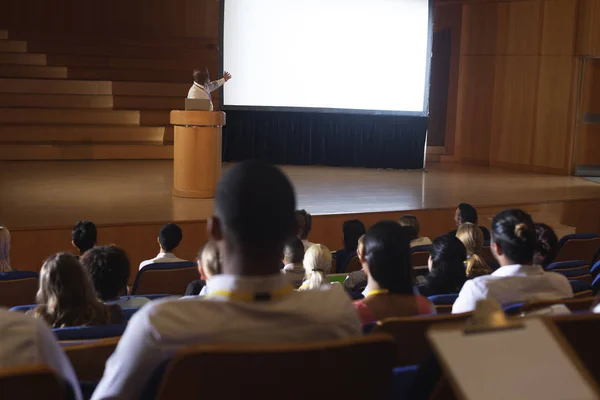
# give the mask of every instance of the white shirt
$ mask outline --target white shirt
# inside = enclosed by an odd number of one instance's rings
[[[151,301],[150,299],[143,297],[132,297],[126,296],[114,301],[106,302],[104,304],[111,305],[119,305],[122,309],[127,308],[140,308]]]
[[[221,343],[245,343],[268,344],[280,342],[303,342],[313,340],[327,340],[362,335],[361,326],[356,311],[341,285],[334,285],[328,290],[297,292],[291,291],[267,301],[243,301],[230,299],[226,293],[276,293],[285,288],[290,288],[288,279],[281,273],[264,277],[244,277],[229,275],[216,275],[207,282],[208,294],[205,298],[199,297],[169,301],[156,300],[144,307],[133,316],[115,351],[107,362],[103,376],[91,400],[110,399],[138,399],[148,380],[157,367],[179,349],[191,345]]]
[[[285,265],[282,271],[291,281],[295,288],[297,288],[301,286],[305,277],[305,270],[302,263],[297,263],[295,264],[289,264]]]
[[[416,239],[415,239],[410,242],[410,246],[411,248],[414,247],[428,245],[432,245],[432,240],[427,237],[420,237]]]
[[[210,83],[205,86],[194,82],[188,93],[187,99],[205,99],[210,101],[210,110],[208,111],[213,111],[214,109],[210,93],[219,88],[225,83],[225,78],[218,79],[220,80],[210,82]]]
[[[502,266],[490,275],[477,277],[466,282],[453,306],[452,313],[460,313],[474,311],[477,300],[494,299],[501,305],[516,302],[522,302],[532,300],[553,300],[573,297],[573,291],[566,277],[557,273],[547,272],[538,266],[518,265]]]
[[[68,359],[58,344],[54,335],[46,323],[42,320],[17,312],[11,312],[5,309],[0,309],[0,369],[22,366],[45,365],[55,372],[58,376],[70,384],[77,400],[82,398],[78,380],[74,371]]]
[[[188,260],[184,260],[177,257],[172,253],[164,253],[160,252],[155,258],[148,260],[146,260],[141,263],[139,267],[140,271],[144,266],[151,264],[158,263],[163,263],[184,262]]]

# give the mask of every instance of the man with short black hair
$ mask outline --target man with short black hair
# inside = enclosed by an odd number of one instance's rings
[[[81,264],[89,273],[96,291],[97,296],[102,302],[110,304],[116,304],[124,308],[139,308],[151,300],[141,297],[120,299],[120,295],[126,293],[126,289],[130,273],[130,262],[128,257],[122,249],[114,245],[95,247],[86,252],[80,259]]]
[[[299,292],[294,290],[287,277],[281,273],[281,260],[285,243],[297,233],[294,212],[296,204],[294,190],[287,177],[277,168],[265,163],[255,161],[236,164],[225,173],[217,186],[215,198],[215,214],[207,223],[209,236],[218,246],[222,264],[222,274],[213,276],[207,283],[207,296],[187,299],[152,302],[134,314],[114,353],[107,362],[103,377],[91,400],[139,398],[154,372],[179,349],[192,345],[209,344],[249,344],[294,343],[345,338],[363,334],[358,318],[353,306],[341,285],[332,285],[321,290]]]
[[[144,266],[156,263],[163,263],[184,262],[186,261],[175,256],[173,251],[180,243],[182,239],[182,230],[178,225],[170,223],[163,226],[159,232],[158,241],[160,248],[159,254],[155,258],[143,261],[139,267],[140,271]]]
[[[94,223],[90,221],[81,220],[77,222],[75,226],[72,229],[72,245],[78,249],[80,253],[80,255],[84,253],[95,246],[97,242],[97,229]]]
[[[460,203],[455,212],[455,218],[456,226],[459,227],[468,222],[479,226],[484,236],[484,241],[490,241],[490,235],[489,230],[485,227],[478,224],[478,214],[475,208],[471,205],[467,203]],[[455,236],[457,232],[457,228],[449,233],[450,234]]]
[[[305,270],[303,266],[304,252],[305,254],[303,242],[298,237],[294,237],[285,244],[283,255],[283,272],[290,277],[292,283],[296,289],[302,285],[305,275]]]

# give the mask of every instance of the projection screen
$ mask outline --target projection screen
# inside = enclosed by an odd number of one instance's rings
[[[431,6],[429,0],[222,0],[221,68],[234,76],[224,87],[222,102],[224,109],[263,109],[313,111],[335,111],[385,113],[426,116],[428,105],[432,25]]]

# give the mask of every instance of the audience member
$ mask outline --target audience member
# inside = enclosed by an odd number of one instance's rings
[[[346,220],[343,225],[343,238],[344,248],[336,251],[333,255],[336,261],[336,273],[345,273],[351,259],[357,255],[358,239],[366,232],[364,224],[359,220]]]
[[[411,262],[411,254],[409,241],[402,229],[398,224],[392,221],[382,221],[371,227],[365,235],[364,244],[364,254],[361,254],[361,262],[368,276],[368,285],[370,290],[365,299],[355,301],[354,303],[363,325],[386,318],[408,316],[433,313],[435,310],[427,298],[414,294],[414,280]]]
[[[177,224],[165,224],[160,230],[158,238],[159,249],[160,249],[159,253],[155,258],[143,261],[139,267],[140,270],[147,265],[158,263],[163,263],[184,262],[186,261],[175,256],[173,251],[180,243],[182,239],[182,230]]]
[[[417,218],[418,217],[408,214],[401,217],[398,222],[400,226],[413,228],[412,234],[413,233],[412,237],[410,239],[410,244],[411,248],[413,247],[427,245],[431,245],[432,241],[427,237],[420,237],[420,224]]]
[[[78,221],[72,229],[72,245],[79,250],[80,255],[81,255],[93,247],[97,244],[97,229],[94,223],[90,221]]]
[[[71,364],[56,340],[55,336],[44,321],[35,319],[18,312],[13,312],[0,308],[0,357],[0,369],[20,367],[26,367],[34,365],[45,365],[69,385],[73,392],[75,400],[82,399],[79,383]]]
[[[197,257],[197,266],[201,279],[191,282],[186,289],[184,298],[191,296],[206,296],[206,282],[214,276],[222,273],[222,265],[217,245],[213,241],[208,241],[200,250]]]
[[[58,253],[45,261],[41,269],[39,287],[37,295],[38,306],[27,313],[43,319],[53,328],[60,328],[74,326],[98,325],[123,323],[123,314],[119,306],[115,305],[106,306],[97,299],[90,277],[75,256],[65,253]]]
[[[455,218],[456,226],[459,227],[463,224],[469,222],[479,226],[478,215],[477,211],[472,205],[465,203],[460,203],[455,212]],[[484,226],[480,226],[484,237],[484,241],[490,241],[490,234],[488,229]],[[454,236],[455,236],[458,230],[454,230],[449,233]]]
[[[11,238],[9,230],[5,226],[0,226],[0,273],[9,272],[13,270],[10,264],[10,238]]]
[[[460,226],[457,231],[456,237],[462,242],[466,249],[467,254],[466,267],[466,273],[468,280],[479,276],[492,274],[492,270],[480,255],[483,247],[483,232],[477,225],[467,222]]]
[[[80,261],[91,277],[98,299],[107,304],[114,304],[118,305],[122,308],[140,308],[151,300],[143,297],[126,297],[120,298],[121,294],[127,294],[127,285],[130,274],[130,262],[128,257],[124,251],[115,245],[94,247],[86,252],[80,257]]]
[[[364,284],[365,288],[362,289],[364,292],[367,288],[367,283],[368,277],[363,267],[361,270],[352,272],[348,274],[343,283],[344,288],[348,291],[354,291],[358,289],[356,285],[360,285]],[[360,259],[362,254],[364,256],[364,239],[365,235],[363,235],[358,239],[357,255]],[[366,291],[363,295],[366,295]]]
[[[425,282],[419,286],[420,293],[425,296],[430,296],[444,294],[454,294],[460,291],[467,278],[464,264],[467,254],[465,247],[455,235],[447,234],[439,237],[434,240],[431,248],[428,263],[430,274],[425,278]]]
[[[332,258],[331,251],[326,246],[319,244],[313,244],[305,253],[303,263],[306,275],[305,280],[298,290],[312,290],[321,288],[323,286],[329,286],[329,282],[326,275],[331,273],[332,263]]]
[[[133,316],[114,353],[107,362],[103,377],[93,395],[92,400],[115,398],[128,399],[139,398],[155,370],[172,356],[177,349],[190,345],[228,343],[263,344],[344,338],[361,334],[360,322],[353,307],[341,285],[331,285],[328,290],[298,292],[293,290],[288,278],[281,273],[281,257],[285,243],[296,233],[294,189],[287,178],[278,168],[255,161],[236,164],[228,169],[217,186],[215,198],[215,214],[207,224],[211,239],[217,243],[222,260],[223,274],[215,276],[207,282],[208,289],[206,298],[199,297],[182,300],[153,302],[144,307]]]
[[[305,210],[296,210],[295,215],[296,222],[298,229],[298,237],[302,242],[304,246],[305,252],[311,245],[316,244],[308,241],[308,236],[312,228],[312,216]]]
[[[478,300],[493,298],[500,304],[533,300],[553,300],[573,297],[573,291],[566,277],[557,273],[545,272],[540,266],[532,265],[536,247],[536,231],[531,217],[521,210],[509,209],[501,212],[492,219],[492,230],[491,251],[501,267],[489,275],[476,278],[466,282],[453,306],[453,313],[460,313],[474,310]]]
[[[293,284],[296,289],[302,285],[306,272],[303,265],[304,254],[305,254],[303,243],[298,237],[294,237],[285,244],[283,255],[283,273],[289,276]]]
[[[541,223],[536,223],[535,225],[536,239],[536,247],[534,255],[533,264],[538,265],[545,269],[553,262],[558,254],[558,238],[553,229],[548,225]]]

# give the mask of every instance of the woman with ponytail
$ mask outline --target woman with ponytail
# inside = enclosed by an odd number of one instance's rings
[[[376,224],[368,230],[364,238],[364,250],[360,255],[360,260],[367,275],[369,291],[365,299],[359,300],[354,303],[363,325],[383,319],[392,317],[413,316],[421,314],[430,314],[436,311],[427,298],[414,294],[414,280],[411,262],[411,255],[409,239],[406,229],[400,226],[395,221],[383,221]]]
[[[553,300],[573,297],[573,292],[567,278],[557,273],[545,272],[541,266],[534,264],[534,256],[537,243],[535,227],[530,215],[521,210],[515,209],[509,209],[501,212],[492,219],[491,247],[492,253],[501,266],[489,276],[481,276],[466,282],[453,306],[453,313],[459,313],[471,311],[475,309],[477,301],[485,299],[495,299],[500,305],[518,302],[524,302],[532,300]]]
[[[483,248],[484,236],[482,230],[476,225],[472,223],[465,223],[458,228],[456,236],[463,244],[466,248],[467,258],[465,262],[467,279],[471,279],[479,276],[488,275],[492,273],[491,269],[483,258],[479,254]]]
[[[420,293],[425,296],[429,296],[447,294],[458,294],[467,279],[464,263],[467,257],[467,251],[461,241],[451,234],[447,234],[439,237],[434,240],[430,250],[430,256],[428,261],[429,273],[424,284],[419,286]]]
[[[331,251],[326,246],[319,244],[312,244],[304,254],[303,265],[306,273],[305,280],[298,290],[314,290],[329,285],[326,275],[331,273],[332,265],[332,258]]]

